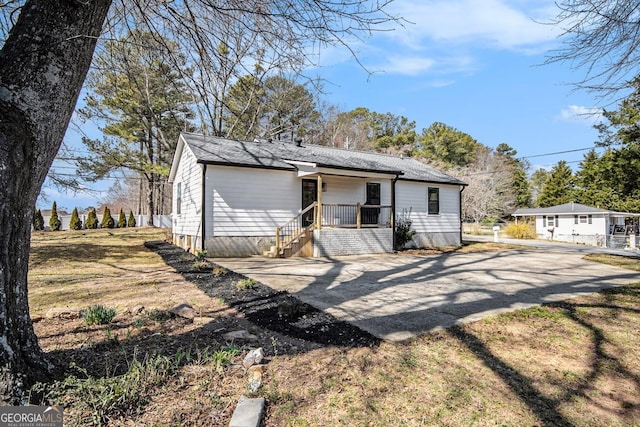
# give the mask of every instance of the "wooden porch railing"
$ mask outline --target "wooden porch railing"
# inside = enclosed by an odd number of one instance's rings
[[[322,219],[321,226],[335,227],[356,228],[368,227],[377,228],[385,228],[392,227],[392,223],[391,206],[385,205],[364,205],[358,204],[354,205],[348,204],[322,204]]]
[[[282,226],[276,227],[275,240],[275,256],[279,256],[288,248],[293,247],[294,243],[300,241],[306,233],[314,229],[319,229],[323,227],[360,228],[393,228],[393,218],[391,206],[387,205],[335,204],[322,204],[321,209],[317,209],[319,202],[314,202]]]
[[[298,239],[308,231],[314,228],[314,226],[317,221],[316,217],[317,213],[317,202],[314,202],[302,211],[296,216],[280,227],[276,227],[275,245],[276,255],[277,256],[285,249],[291,246]],[[312,219],[309,224],[305,224],[306,217]]]

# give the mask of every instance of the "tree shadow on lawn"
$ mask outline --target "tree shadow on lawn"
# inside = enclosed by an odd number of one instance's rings
[[[506,385],[536,414],[544,426],[575,426],[560,411],[561,405],[579,398],[585,399],[604,412],[618,412],[614,414],[621,419],[637,419],[640,406],[630,401],[619,402],[622,409],[616,411],[589,396],[589,390],[595,388],[597,382],[601,377],[612,374],[632,381],[636,390],[640,390],[640,376],[628,368],[616,355],[606,351],[604,346],[609,340],[604,330],[589,322],[579,313],[587,309],[600,309],[611,310],[613,317],[625,312],[640,314],[640,309],[613,304],[586,304],[564,301],[544,304],[542,306],[560,309],[571,320],[589,332],[593,348],[590,369],[574,386],[567,386],[562,394],[554,398],[547,397],[534,386],[533,379],[526,376],[494,354],[483,341],[463,326],[454,326],[447,329],[448,334],[460,342],[503,380]],[[614,295],[630,295],[636,297],[640,297],[640,288],[613,288],[600,291],[607,298]]]
[[[142,327],[137,336],[121,338],[136,322],[132,319],[115,325],[93,328],[104,338],[87,347],[78,345],[74,348],[50,351],[46,354],[59,367],[54,379],[63,379],[70,373],[103,377],[125,374],[133,359],[142,355],[160,354],[173,358],[186,349],[207,348],[219,349],[233,343],[245,348],[262,346],[268,357],[279,354],[297,354],[330,345],[352,347],[372,347],[380,344],[380,339],[346,322],[340,320],[303,302],[286,292],[278,291],[259,283],[249,289],[237,289],[236,282],[247,277],[224,269],[215,271],[213,265],[205,272],[194,267],[195,257],[166,242],[155,241],[144,244],[147,248],[159,254],[168,265],[211,297],[221,299],[240,313],[219,316],[213,313],[211,323],[185,331],[181,331],[191,320],[174,317],[165,321],[160,332]],[[628,371],[616,356],[606,352],[603,346],[607,339],[602,330],[585,320],[576,310],[586,307],[598,307],[612,310],[627,311],[633,309],[615,304],[613,300],[616,293],[632,292],[635,297],[640,290],[617,288],[604,291],[605,295],[611,295],[612,304],[581,305],[564,302],[546,305],[565,309],[568,317],[591,332],[593,345],[591,371],[585,375],[578,387],[568,388],[561,397],[549,398],[537,389],[531,379],[493,353],[484,341],[462,326],[448,328],[448,334],[460,342],[508,385],[519,399],[534,412],[544,426],[573,426],[572,422],[561,413],[560,405],[576,397],[584,397],[586,390],[595,383],[604,368],[614,366],[615,370],[633,381],[640,390],[640,379],[637,374]],[[230,342],[223,338],[223,333],[243,328],[256,336],[255,340]],[[627,404],[626,411],[630,413],[639,409],[633,404]],[[78,325],[76,333],[83,334],[88,328]],[[76,368],[68,367],[70,363]]]

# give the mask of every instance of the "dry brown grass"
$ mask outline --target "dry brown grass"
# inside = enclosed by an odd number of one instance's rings
[[[173,269],[167,266],[159,256],[144,247],[144,241],[162,240],[168,237],[166,230],[153,228],[126,228],[124,229],[68,231],[58,232],[37,232],[33,234],[30,261],[29,285],[30,308],[32,316],[43,316],[51,308],[68,308],[79,309],[98,303],[116,308],[119,312],[137,305],[165,309],[184,301],[203,309],[210,305],[210,300],[206,295],[173,274]]]
[[[263,386],[256,395],[267,398],[266,426],[387,426],[391,425],[506,426],[619,426],[640,425],[640,309],[640,285],[632,285],[551,305],[522,310],[422,336],[402,344],[383,343],[376,347],[354,348],[325,347],[295,354],[280,350],[281,337],[266,348],[269,360]],[[158,256],[142,247],[142,241],[164,238],[159,230],[142,229],[105,232],[38,233],[34,235],[30,279],[31,311],[42,314],[51,306],[84,306],[97,303],[119,306],[141,305],[163,307],[187,299],[197,305],[217,304],[167,268]],[[221,376],[210,363],[185,365],[169,381],[157,385],[147,403],[140,403],[135,414],[112,418],[109,425],[227,425],[230,410],[247,383],[242,371],[232,369]],[[80,349],[88,342],[98,343],[91,348],[108,358],[122,350],[122,344],[109,347],[103,342],[105,329],[81,327],[79,320],[44,320],[35,325],[43,346],[49,353],[67,349]],[[145,325],[146,335],[130,325],[135,346],[181,331],[184,340],[192,340],[188,326],[173,320],[159,326]],[[510,250],[502,244],[470,245],[467,250]],[[640,260],[615,259],[619,266],[640,270]],[[205,342],[213,342],[215,334],[200,331]],[[165,349],[175,344],[163,338],[161,344]]]

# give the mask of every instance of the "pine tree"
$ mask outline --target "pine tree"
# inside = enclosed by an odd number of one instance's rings
[[[51,211],[51,215],[49,221],[50,230],[53,231],[59,231],[61,228],[61,222],[58,216],[57,211],[57,206],[55,200],[52,205]]]
[[[89,212],[85,223],[85,227],[88,229],[97,229],[98,226],[98,222],[97,215],[94,207]]]
[[[119,213],[118,220],[118,228],[126,228],[127,226],[126,216],[125,215],[122,209],[121,209]]]
[[[35,231],[40,231],[44,230],[44,219],[40,209],[36,209],[34,213],[33,223],[33,227]]]
[[[110,211],[108,207],[105,207],[101,223],[101,228],[114,228],[115,224],[115,221],[111,215]]]
[[[73,209],[70,221],[70,229],[75,230],[81,230],[82,228],[82,222],[79,217],[77,207]]]
[[[567,165],[566,161],[561,161],[553,167],[538,199],[539,207],[549,207],[566,203],[573,201],[575,196],[574,191],[575,190],[574,177],[571,168]]]
[[[131,210],[129,214],[127,226],[130,227],[136,227],[136,220],[134,216],[132,211]]]

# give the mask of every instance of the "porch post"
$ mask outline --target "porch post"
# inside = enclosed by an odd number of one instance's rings
[[[356,206],[357,211],[356,214],[356,228],[359,229],[361,228],[361,204],[358,202]]]
[[[317,201],[316,224],[315,228],[317,229],[321,229],[322,223],[322,178],[320,174],[318,174],[317,179]]]

